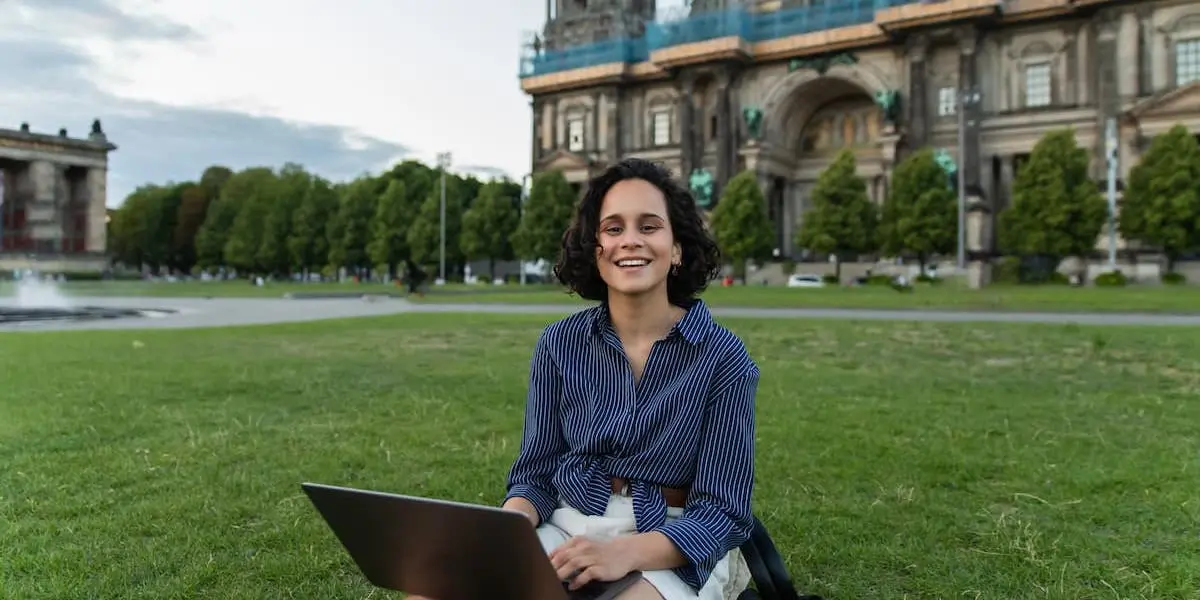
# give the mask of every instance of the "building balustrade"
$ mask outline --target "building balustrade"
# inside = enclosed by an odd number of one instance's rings
[[[522,56],[519,75],[523,78],[612,63],[634,63],[649,60],[649,52],[671,47],[736,36],[749,44],[831,29],[874,22],[876,11],[902,5],[920,3],[922,0],[841,0],[812,6],[790,8],[764,12],[754,12],[745,7],[700,13],[679,20],[649,23],[645,36],[636,38],[619,38],[557,50],[542,50],[533,55]]]

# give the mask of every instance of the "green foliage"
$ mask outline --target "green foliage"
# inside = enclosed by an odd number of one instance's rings
[[[513,250],[509,240],[519,226],[520,220],[518,209],[520,198],[519,184],[515,189],[510,181],[503,180],[488,183],[481,188],[479,196],[463,216],[460,240],[460,249],[465,259],[476,259],[485,258],[489,260],[489,275],[495,277],[495,261],[512,259]]]
[[[1162,283],[1168,285],[1184,285],[1187,281],[1187,277],[1182,273],[1170,271],[1163,273],[1160,278]]]
[[[372,223],[373,227],[371,242],[368,247],[368,253],[372,262],[377,266],[385,267],[393,278],[396,274],[396,267],[408,254],[407,236],[409,219],[411,214],[408,210],[406,189],[403,180],[393,178],[388,184],[385,191],[379,199]]]
[[[740,173],[730,180],[723,191],[720,201],[711,213],[710,228],[725,257],[742,268],[748,260],[765,260],[772,256],[774,235],[763,195],[754,172],[748,170]]]
[[[303,273],[316,272],[329,263],[329,239],[328,227],[331,215],[335,214],[339,204],[339,197],[329,182],[321,177],[313,177],[296,212],[292,216],[292,225],[287,244],[292,267]]]
[[[867,194],[865,182],[858,177],[855,156],[851,150],[843,150],[820,176],[811,193],[813,206],[804,216],[801,225],[796,234],[796,244],[819,255],[835,254],[839,256],[871,252],[877,248],[876,235],[878,220],[878,211]],[[840,280],[841,261],[839,260],[834,280]]]
[[[1100,287],[1122,287],[1126,286],[1128,282],[1124,273],[1119,270],[1103,273],[1095,277],[1094,284]]]
[[[563,232],[570,224],[578,199],[577,195],[560,171],[548,171],[534,175],[529,197],[523,209],[519,225],[511,240],[516,256],[522,260],[553,259],[559,254]]]
[[[924,149],[903,160],[894,170],[888,199],[883,206],[879,230],[879,241],[882,252],[894,256],[908,255],[916,257],[923,273],[928,260],[933,256],[952,253],[957,247],[957,200],[944,171],[938,163],[932,149]]]
[[[336,268],[343,267],[349,269],[368,268],[372,266],[366,249],[372,233],[371,220],[375,216],[377,200],[374,189],[375,183],[370,177],[360,177],[346,186],[341,194],[337,212],[334,218],[334,226],[330,231],[330,265]]]
[[[1125,239],[1137,240],[1154,247],[1160,248],[1167,258],[1167,271],[1173,272],[1177,258],[1182,253],[1200,246],[1200,146],[1190,131],[1182,125],[1177,125],[1166,133],[1155,138],[1139,163],[1130,172],[1129,183],[1124,192],[1119,219],[1120,232]]]
[[[1046,256],[1058,259],[1070,256],[1084,256],[1094,249],[1107,216],[1107,205],[1096,184],[1089,176],[1088,169],[1090,159],[1088,151],[1078,146],[1072,129],[1050,131],[1039,141],[1014,181],[1012,203],[1000,216],[1000,244],[1005,251],[1013,254]]]
[[[423,201],[407,233],[407,240],[413,260],[421,264],[431,264],[438,261],[441,254],[441,189],[439,181]],[[445,254],[447,263],[456,262],[462,257],[456,242],[461,228],[464,200],[463,196],[466,186],[460,180],[447,176],[446,180],[445,203]]]

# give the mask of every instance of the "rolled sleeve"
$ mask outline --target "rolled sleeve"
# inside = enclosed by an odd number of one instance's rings
[[[658,530],[672,541],[688,561],[687,565],[674,570],[684,581],[696,589],[702,588],[718,561],[730,551],[742,545],[750,537],[753,526],[751,502],[754,472],[755,400],[760,370],[746,357],[732,365],[728,377],[716,382],[702,430],[695,477],[686,508],[679,519],[664,524]]]
[[[559,417],[559,401],[561,393],[561,374],[550,351],[552,331],[547,329],[538,340],[532,357],[522,440],[518,455],[509,472],[505,501],[517,496],[528,500],[537,510],[540,523],[547,522],[559,503],[559,497],[552,480],[566,447]]]

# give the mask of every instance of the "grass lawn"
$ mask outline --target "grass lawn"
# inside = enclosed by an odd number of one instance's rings
[[[528,352],[547,316],[419,315],[281,326],[181,331],[10,334],[0,344],[4,381],[0,413],[0,596],[8,598],[283,598],[350,599],[394,597],[371,591],[297,486],[308,480],[494,504],[502,498],[505,473],[519,442]],[[818,322],[729,321],[762,366],[756,505],[802,589],[836,599],[885,598],[1059,599],[1200,597],[1200,476],[1195,457],[1200,438],[1200,329],[1085,328],[1076,326]]]
[[[993,286],[976,292],[949,282],[938,286],[919,285],[914,292],[901,294],[882,286],[852,288],[796,289],[781,287],[738,286],[727,288],[712,286],[704,296],[712,305],[731,307],[908,309],[1140,312],[1161,313],[1200,313],[1200,286],[1138,286],[1126,288],[1072,288],[1064,286]],[[75,282],[61,286],[68,295],[169,296],[260,297],[277,298],[289,293],[302,292],[404,293],[405,289],[391,285],[369,284],[305,284],[275,283],[258,288],[246,282],[201,283]],[[453,284],[432,290],[420,302],[437,303],[582,304],[581,300],[564,292],[561,288],[542,285],[485,287]],[[0,296],[11,295],[13,285],[0,283]]]

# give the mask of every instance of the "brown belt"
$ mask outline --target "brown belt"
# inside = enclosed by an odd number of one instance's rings
[[[689,489],[661,487],[659,488],[668,507],[677,508],[682,508],[686,507],[689,494]],[[611,482],[612,494],[623,495],[629,495],[629,480],[625,478],[612,477]]]

